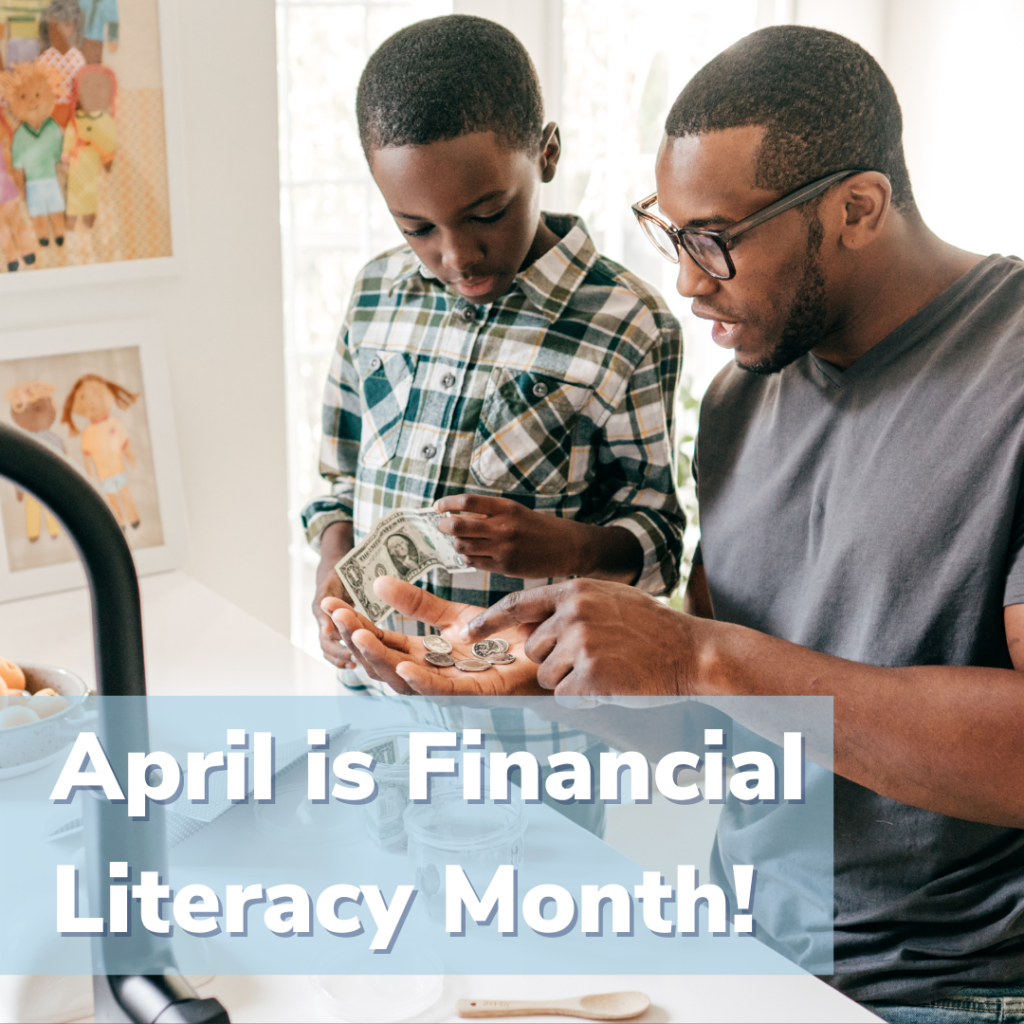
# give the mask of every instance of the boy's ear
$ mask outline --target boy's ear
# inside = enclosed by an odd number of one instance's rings
[[[561,152],[560,131],[555,122],[548,122],[543,131],[543,140],[540,157],[541,180],[544,184],[553,180]]]

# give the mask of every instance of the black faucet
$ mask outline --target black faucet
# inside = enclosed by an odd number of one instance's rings
[[[97,692],[102,696],[144,697],[146,693],[141,616],[138,583],[130,550],[119,526],[106,502],[84,475],[68,461],[24,431],[0,422],[0,474],[35,496],[64,524],[83,562],[90,589],[95,649]],[[167,939],[145,933],[131,939],[131,955],[149,967],[158,963],[163,973],[107,973],[107,965],[124,965],[125,953],[110,937],[97,939],[93,945],[95,1021],[100,1022],[145,1022],[149,1024],[196,1024],[230,1022],[226,1011],[216,999],[201,999],[178,971]],[[105,846],[130,850],[140,855],[136,862],[167,870],[161,805],[143,827],[127,818],[126,809],[99,799],[87,799],[85,811],[90,834],[89,879],[90,906],[104,908],[109,899],[108,881],[101,873]],[[124,763],[128,750],[148,750],[148,725],[144,701],[136,700],[119,709],[116,728],[104,728],[106,702],[101,702],[99,729],[104,747],[114,763]]]

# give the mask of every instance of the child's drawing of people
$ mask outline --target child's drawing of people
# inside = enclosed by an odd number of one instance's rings
[[[21,382],[7,390],[6,397],[11,407],[11,418],[17,426],[34,434],[36,438],[61,454],[65,455],[65,446],[60,436],[50,429],[56,418],[56,410],[53,402],[54,386],[47,381]],[[16,489],[17,501],[25,500],[26,513],[26,532],[30,542],[37,542],[41,531],[41,520],[44,516],[50,538],[56,538],[60,532],[59,524],[55,517],[31,495]]]
[[[0,249],[3,253],[8,272],[19,270],[19,259],[31,266],[35,261],[35,246],[31,231],[24,215],[20,191],[15,183],[11,157],[11,147],[14,131],[4,112],[0,108]]]
[[[0,72],[0,92],[6,99],[12,113],[21,123],[14,134],[12,145],[12,163],[18,188],[23,188],[28,208],[40,245],[49,246],[51,231],[58,246],[64,243],[65,221],[64,217],[65,201],[56,170],[63,150],[63,133],[51,114],[54,107],[57,84],[54,70],[37,62],[16,65],[11,71]]]
[[[62,157],[68,167],[66,224],[68,231],[74,230],[78,216],[82,216],[85,227],[91,228],[95,222],[98,203],[98,182],[103,171],[111,171],[116,141],[116,113],[117,79],[113,70],[103,65],[90,64],[83,67],[76,75],[72,90],[72,100],[76,110],[65,130]]]
[[[101,64],[103,60],[104,40],[112,52],[116,52],[119,44],[119,16],[117,0],[80,0],[84,16],[84,37],[80,46],[88,64]]]
[[[68,426],[70,437],[76,437],[80,432],[74,420],[76,416],[88,419],[90,423],[81,434],[81,448],[87,472],[96,480],[123,530],[126,522],[136,529],[140,524],[140,518],[130,490],[125,462],[134,468],[135,460],[126,428],[111,412],[115,406],[125,410],[137,400],[138,395],[96,374],[86,373],[75,382],[65,401],[61,421]]]
[[[57,84],[54,109],[51,115],[61,128],[65,127],[74,110],[70,97],[75,74],[87,63],[77,44],[81,40],[84,18],[78,0],[53,0],[43,12],[41,29],[44,41],[49,43],[36,62],[55,70]]]

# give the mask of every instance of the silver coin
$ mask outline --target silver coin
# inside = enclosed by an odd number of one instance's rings
[[[427,635],[420,638],[423,644],[429,651],[441,654],[447,654],[451,652],[452,646],[448,640],[438,635]]]
[[[490,642],[495,645],[496,645],[497,653],[507,653],[509,649],[508,641],[502,638],[493,638]]]
[[[455,666],[461,671],[466,672],[480,672],[488,670],[491,666],[486,661],[475,659],[467,659],[455,662]]]
[[[488,639],[473,644],[472,649],[474,655],[479,658],[485,659],[493,654],[504,653],[496,640]],[[504,649],[507,650],[507,643]]]
[[[431,651],[425,655],[425,660],[430,664],[437,667],[450,667],[456,664],[455,660],[448,653]]]
[[[487,658],[488,663],[492,665],[505,665],[513,663],[516,659],[516,655],[506,652],[492,655]]]

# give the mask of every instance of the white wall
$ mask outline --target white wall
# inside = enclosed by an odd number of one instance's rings
[[[916,200],[925,221],[944,239],[976,253],[1024,254],[1024,204],[1019,197],[1020,168],[1024,165],[1024,133],[1020,128],[1020,42],[1024,37],[1024,0],[780,0],[787,8],[787,20],[834,30],[853,38],[877,58],[893,83],[903,111],[905,152]]]
[[[789,0],[790,16],[784,19],[799,24],[829,29],[855,40],[885,66],[890,0]]]
[[[0,297],[0,330],[30,329],[156,316],[163,325],[180,452],[189,530],[189,555],[184,571],[280,632],[288,634],[288,590],[284,394],[278,186],[275,14],[272,0],[165,0],[172,20],[169,53],[179,66],[165,69],[166,104],[181,131],[168,133],[178,174],[172,201],[180,204],[182,234],[173,240],[181,259],[173,275],[145,280],[67,286],[56,292],[35,288],[19,294],[6,289]]]
[[[926,221],[942,238],[975,252],[1024,255],[1024,206],[1019,185],[1024,158],[1024,133],[1021,126],[1021,41],[1024,37],[1024,0],[889,0],[886,67],[903,106],[907,160],[917,202]]]

